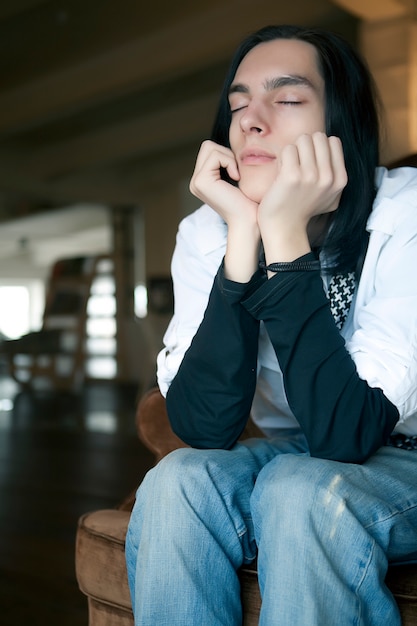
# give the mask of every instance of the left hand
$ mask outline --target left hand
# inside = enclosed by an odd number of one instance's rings
[[[280,170],[275,180],[261,202],[258,209],[258,222],[265,251],[267,262],[284,261],[292,260],[310,251],[307,230],[310,220],[317,216],[335,211],[339,204],[341,195],[347,183],[347,177],[341,140],[335,136],[328,137],[322,132],[317,132],[311,135],[301,135],[294,144],[286,146],[282,152]]]

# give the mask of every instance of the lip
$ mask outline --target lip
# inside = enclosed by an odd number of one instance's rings
[[[240,154],[239,158],[240,162],[244,165],[252,165],[268,163],[277,159],[275,155],[261,148],[253,147],[246,147]]]

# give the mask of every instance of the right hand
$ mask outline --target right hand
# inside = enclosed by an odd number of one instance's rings
[[[239,188],[221,178],[221,168],[225,169],[231,180],[238,182],[240,177],[238,167],[233,153],[230,149],[206,139],[202,144],[198,155],[193,175],[190,182],[190,189],[191,193],[214,209],[223,219],[230,226],[237,221],[241,224],[247,220],[251,225],[256,224],[258,205],[243,194]]]
[[[238,167],[233,152],[229,149],[208,140],[203,142],[198,155],[194,172],[190,184],[190,190],[194,195],[214,209],[228,225],[227,245],[224,263],[224,268],[226,277],[237,282],[248,282],[257,268],[259,251],[260,233],[257,218],[258,204],[250,199],[236,186],[222,179],[221,174],[221,168],[225,169],[230,178],[238,182],[240,178]]]

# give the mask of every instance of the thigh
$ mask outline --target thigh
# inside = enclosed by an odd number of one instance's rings
[[[297,456],[291,455],[273,458],[260,472],[252,499],[264,510],[273,500],[279,514],[279,503],[285,498],[291,508],[292,498],[308,515],[308,509],[324,509],[332,500],[336,512],[345,507],[351,512],[360,524],[381,547],[391,562],[417,558],[417,451],[407,451],[391,447],[383,447],[362,465],[338,462],[310,457],[306,455]]]
[[[232,533],[239,537],[244,545],[244,558],[251,561],[256,555],[250,506],[250,497],[259,472],[276,456],[284,452],[295,452],[300,449],[299,438],[291,433],[286,433],[273,442],[267,439],[251,439],[238,443],[230,450],[200,450],[189,448],[178,449],[166,456],[152,469],[148,472],[138,490],[129,525],[129,541],[137,546],[144,529],[149,529],[150,534],[159,538],[167,536],[167,543],[171,541],[170,536],[176,534],[180,518],[184,528],[193,525],[193,519],[197,519],[211,532],[216,528],[216,534],[221,535],[225,526],[231,523]],[[189,529],[184,536],[192,536]]]
[[[349,481],[356,490],[358,500],[355,509],[361,517],[364,528],[378,541],[382,542],[387,556],[391,562],[417,559],[417,450],[408,451],[393,447],[387,446],[377,451],[373,456],[356,471],[349,466],[348,475]]]

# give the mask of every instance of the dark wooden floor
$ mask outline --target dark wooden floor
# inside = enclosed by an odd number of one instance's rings
[[[153,461],[152,455],[140,444],[135,431],[134,418],[137,388],[119,387],[110,383],[87,384],[79,395],[49,391],[39,392],[22,391],[5,376],[0,376],[0,625],[9,626],[87,626],[87,605],[77,586],[74,570],[74,545],[77,520],[82,513],[91,510],[113,507],[137,485]]]

